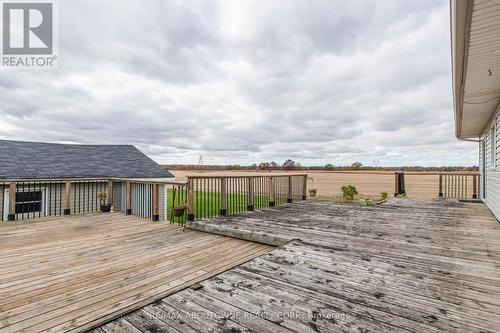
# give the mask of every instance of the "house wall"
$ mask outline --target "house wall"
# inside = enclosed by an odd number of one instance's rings
[[[113,211],[118,212],[125,212],[125,207],[122,207],[122,202],[124,202],[122,199],[122,188],[125,184],[126,183],[118,182],[113,182],[113,200],[112,205]]]
[[[70,203],[71,214],[76,214],[99,211],[100,207],[100,203],[97,196],[99,192],[108,192],[108,185],[107,181],[98,182],[94,181],[86,182],[72,182],[70,197]],[[40,216],[56,216],[64,214],[64,201],[65,183],[55,183],[37,184],[27,182],[23,185],[18,182],[17,191],[20,192],[25,191],[42,190],[44,193],[44,203],[46,212]],[[149,218],[151,214],[150,209],[152,204],[151,185],[147,184],[132,184],[132,214]],[[122,182],[113,182],[113,197],[112,199],[113,211],[126,213],[126,205],[125,201],[126,191],[126,183]],[[164,185],[159,185],[159,208],[160,220],[165,220],[166,199],[165,194]],[[4,189],[10,186],[0,185],[0,220],[3,220]],[[29,218],[34,216],[26,216],[23,218]],[[18,215],[18,220],[22,217]]]
[[[17,192],[43,191],[43,212],[39,213],[35,213],[17,214],[16,219],[24,219],[36,217],[53,216],[64,215],[65,183],[37,183],[26,181],[28,182],[18,182],[17,187]],[[96,194],[102,191],[107,192],[107,182],[89,182],[87,183],[73,183],[70,195],[71,204],[70,206],[72,214],[96,211],[99,209],[99,201]],[[4,203],[8,200],[4,196],[5,190],[10,186],[0,186],[1,196],[0,205],[1,219],[4,220]]]
[[[131,190],[131,206],[132,214],[143,217],[152,217],[152,198],[153,184],[132,183]],[[165,202],[164,185],[160,184],[158,187],[159,195],[159,216],[160,220],[165,220]]]
[[[17,219],[23,219],[36,217],[53,216],[62,215],[64,210],[64,184],[58,183],[41,183],[19,182],[17,185],[17,192],[43,191],[43,212],[38,213],[27,213],[22,216],[18,214]],[[4,212],[4,207],[6,207],[8,199],[5,194],[5,190],[10,188],[8,185],[1,185],[0,188],[0,206],[1,220],[6,220],[5,215],[9,212]]]
[[[166,215],[165,210],[167,206],[166,205],[165,186],[166,185],[159,185],[159,209],[160,221],[166,220]]]
[[[100,203],[98,197],[98,192],[103,192],[108,193],[107,188],[108,184],[106,180],[106,182],[77,182],[72,184],[70,196],[71,204],[71,213],[76,214],[99,211],[100,207]]]
[[[480,187],[480,197],[486,204],[495,216],[496,218],[500,220],[500,113],[498,110],[490,120],[488,124],[484,129],[480,137],[479,150]],[[491,157],[493,145],[496,148],[495,161],[492,163]],[[491,137],[491,128],[495,127],[495,133],[494,137]],[[484,163],[485,167],[483,169],[483,154],[484,156]],[[483,183],[485,179],[486,184]]]
[[[46,210],[46,215],[51,216],[62,215],[64,212],[64,197],[65,185],[61,183],[55,183],[53,184],[47,184],[45,187],[45,197],[47,212]]]
[[[5,187],[4,185],[0,185],[0,217],[0,221],[3,221],[3,212],[4,192]]]

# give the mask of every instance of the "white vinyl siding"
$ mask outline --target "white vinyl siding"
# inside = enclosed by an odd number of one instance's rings
[[[132,183],[131,188],[131,194],[132,214],[143,217],[149,217],[153,214],[150,210],[152,207],[152,194],[151,190],[152,184]],[[115,182],[113,185],[113,210],[126,213],[126,182]],[[165,186],[161,184],[159,186],[159,212],[160,220],[165,220],[166,215],[165,212],[166,207]]]
[[[123,195],[122,194],[122,186],[126,186],[126,184],[121,182],[113,182],[113,190],[112,201],[113,211],[118,212],[125,212],[125,199]]]
[[[0,202],[0,214],[3,214],[0,216],[0,220],[3,220],[4,212],[3,208],[4,206],[4,200],[5,200],[4,196],[4,192],[7,187],[8,186],[0,185],[0,193],[1,197]]]
[[[100,207],[100,202],[98,198],[98,192],[105,192],[107,195],[107,182],[89,182],[83,181],[81,182],[72,183],[70,196],[71,206],[71,214],[77,214],[90,212],[99,211]]]
[[[496,142],[495,149],[495,170],[499,165],[500,167],[500,154],[498,153],[500,148],[500,115],[497,114],[496,118],[495,116],[495,144]]]
[[[495,132],[496,121],[491,128],[490,131],[490,169],[494,170],[496,166],[496,148],[497,144],[496,139],[496,130]]]
[[[484,199],[485,199],[484,192],[485,194],[484,186],[483,175],[485,167],[483,164],[483,157],[485,149],[485,143],[482,139],[479,143],[479,170],[480,174],[479,181],[479,198]]]
[[[500,134],[499,136],[500,121],[499,112],[497,112],[491,119],[489,123],[486,127],[480,138],[479,153],[480,185],[480,196],[495,216],[500,220],[500,172],[497,167],[500,163],[500,157],[498,153],[500,146]],[[483,153],[482,145],[484,141],[484,160],[485,166],[484,171],[482,166],[483,160]],[[485,173],[485,180],[486,184],[483,184],[483,173]],[[483,187],[485,190],[483,193]]]
[[[23,214],[25,218],[64,215],[65,183],[35,183],[18,183],[17,188],[17,193],[42,191],[42,210]],[[79,181],[81,182],[72,183],[70,195],[70,204],[71,214],[76,214],[99,211],[100,207],[100,203],[97,196],[100,191],[107,193],[108,187],[107,181]],[[151,217],[152,197],[151,189],[152,185],[148,184],[132,184],[132,214],[145,217]],[[112,203],[114,212],[126,212],[126,182],[114,182]],[[7,207],[8,193],[9,186],[1,184],[0,190],[0,221],[7,220],[8,211],[3,208]],[[166,202],[165,185],[159,184],[159,210],[160,220],[165,220],[166,216]],[[20,220],[22,214],[17,214]]]

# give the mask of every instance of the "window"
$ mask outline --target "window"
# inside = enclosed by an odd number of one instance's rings
[[[490,133],[490,148],[491,146],[490,155],[491,159],[490,163],[490,167],[493,169],[496,168],[496,135],[495,126],[494,124],[491,128]]]
[[[42,211],[42,191],[33,191],[31,192],[16,192],[16,199],[15,210],[16,214],[20,214],[40,212]]]

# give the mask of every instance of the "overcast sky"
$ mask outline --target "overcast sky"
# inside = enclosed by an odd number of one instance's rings
[[[134,144],[160,163],[197,163],[199,154],[203,154],[205,164],[248,164],[274,160],[280,162],[291,157],[304,165],[349,164],[358,161],[370,165],[477,165],[477,144],[455,140],[451,90],[449,18],[448,0],[342,1],[275,1],[162,1],[154,0],[120,1],[94,0],[90,1],[58,0],[58,70],[0,70],[0,137],[5,139],[81,143],[113,143]]]

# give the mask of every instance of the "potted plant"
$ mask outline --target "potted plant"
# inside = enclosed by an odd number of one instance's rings
[[[341,190],[344,201],[351,202],[353,201],[354,197],[354,196],[358,194],[356,187],[352,185],[341,186]]]
[[[315,197],[317,193],[318,189],[314,187],[314,178],[312,177],[308,177],[308,179],[310,182],[311,186],[309,190],[308,189],[309,194],[311,197]]]
[[[100,211],[103,212],[110,212],[111,208],[111,203],[110,205],[107,201],[107,193],[105,192],[99,192],[98,195],[98,197],[100,201]]]
[[[186,208],[187,210],[187,205],[184,203],[180,203],[172,209],[172,213],[174,217],[180,217],[184,215]]]

